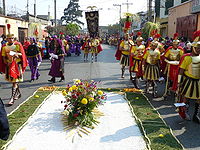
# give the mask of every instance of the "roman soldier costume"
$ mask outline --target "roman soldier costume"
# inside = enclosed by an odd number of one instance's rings
[[[129,39],[129,37],[128,32],[125,36],[125,39],[121,41],[119,48],[119,49],[121,52],[120,64],[122,65],[122,69],[121,67],[122,73],[121,78],[124,78],[125,67],[127,66],[128,68],[130,65],[130,59],[129,61],[130,57],[129,59],[130,53],[130,49],[132,45],[134,45],[133,41]]]
[[[9,24],[7,25],[8,29],[7,41],[8,41],[2,48],[0,58],[0,72],[6,73],[5,74],[5,79],[13,84],[12,91],[12,93],[9,104],[11,105],[15,102],[13,101],[21,97],[21,93],[20,92],[18,83],[23,81],[23,74],[25,70],[27,65],[27,61],[26,57],[22,44],[18,42],[14,42],[14,35],[12,34],[10,34],[10,25]]]
[[[200,36],[200,31],[198,31],[194,34],[197,34],[197,36],[192,45],[192,52],[193,53],[184,55],[184,56],[181,60],[180,65],[180,69],[178,79],[179,86],[178,91],[180,95],[179,96],[179,101],[177,102],[183,103],[183,102],[187,105],[178,108],[181,118],[190,120],[190,118],[188,114],[189,104],[189,100],[194,99],[192,100],[196,100],[195,107],[195,109],[193,117],[193,121],[200,123],[200,98],[200,40],[199,42]]]
[[[144,79],[146,79],[146,91],[148,94],[149,90],[149,86],[151,82],[152,83],[153,89],[153,95],[155,98],[156,90],[156,83],[155,83],[160,77],[160,51],[157,49],[158,43],[159,42],[153,41],[151,44],[150,48],[148,48],[143,57],[144,61],[143,59],[143,65],[144,65],[143,69],[144,75]]]
[[[138,32],[138,36],[136,40],[136,44],[132,46],[131,46],[130,67],[130,71],[136,73],[136,77],[135,75],[133,82],[136,88],[138,88],[138,79],[143,76],[142,71],[142,58],[145,50],[145,46],[143,45],[142,44],[143,38],[141,36],[141,32]],[[131,76],[131,81],[132,79],[132,74]]]
[[[178,75],[178,67],[180,60],[181,56],[183,56],[184,52],[183,48],[179,46],[178,47],[179,41],[177,38],[178,38],[178,34],[174,34],[173,46],[170,46],[166,51],[164,55],[165,59],[165,60],[167,63],[165,70],[165,73],[167,77],[166,91],[164,95],[165,96],[166,96],[167,90],[170,87],[175,87],[173,85],[173,81],[175,81]],[[170,89],[174,91],[176,90],[173,88]]]

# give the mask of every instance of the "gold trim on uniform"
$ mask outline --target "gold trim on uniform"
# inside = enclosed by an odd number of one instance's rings
[[[168,58],[170,59],[168,60],[175,61],[179,61],[180,59],[180,52],[181,50],[180,49],[174,50],[175,49],[170,49],[170,53]]]
[[[125,55],[123,54],[121,55],[120,64],[123,66],[129,66],[130,64],[129,55]]]
[[[200,79],[196,79],[188,77],[189,76],[184,75],[181,80],[180,85],[181,83],[180,87],[180,91],[183,96],[184,94],[184,97],[192,99],[200,99]]]
[[[144,78],[148,80],[158,80],[160,77],[160,71],[158,65],[154,64],[155,65],[147,64],[147,66],[145,68],[144,74]]]

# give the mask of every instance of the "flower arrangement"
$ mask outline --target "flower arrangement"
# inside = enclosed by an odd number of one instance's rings
[[[126,33],[131,27],[132,22],[132,18],[130,18],[134,15],[130,13],[127,13],[125,14],[126,18],[124,25],[124,32]]]
[[[97,115],[95,115],[95,108],[96,108],[104,103],[106,99],[106,94],[102,91],[97,89],[97,82],[91,81],[82,81],[78,79],[75,79],[73,85],[71,86],[66,86],[68,87],[64,90],[62,92],[66,99],[65,103],[64,108],[65,109],[63,114],[68,126],[76,126],[93,128],[93,124],[97,124],[99,122],[95,119],[97,119]]]

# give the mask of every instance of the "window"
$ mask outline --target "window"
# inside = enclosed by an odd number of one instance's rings
[[[166,0],[165,5],[165,15],[168,15],[168,9],[171,7],[173,7],[174,1],[175,0]]]
[[[183,3],[187,1],[190,1],[188,0],[181,0],[181,3]]]

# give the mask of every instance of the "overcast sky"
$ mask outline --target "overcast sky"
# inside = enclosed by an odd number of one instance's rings
[[[116,7],[112,5],[115,4],[121,4],[122,6],[122,18],[125,11],[126,13],[127,11],[127,6],[122,4],[127,2],[127,0],[79,0],[79,5],[81,6],[81,10],[85,10],[89,6],[97,6],[97,8],[100,8],[99,13],[100,17],[99,21],[100,25],[104,25],[113,24],[119,21],[119,7]],[[25,11],[27,10],[26,5],[27,5],[27,1],[29,1],[29,11],[32,15],[33,13],[34,7],[34,1],[36,1],[37,15],[47,15],[48,13],[48,8],[50,5],[50,13],[53,19],[54,17],[54,0],[6,0],[6,3],[7,9],[13,6],[20,9]],[[136,13],[140,11],[146,11],[147,9],[147,0],[129,0],[128,2],[133,4],[129,6],[129,12],[134,13]],[[57,0],[57,18],[59,18],[63,15],[63,11],[65,7],[66,9],[70,0]],[[85,18],[80,19],[85,22]],[[2,5],[2,0],[0,0],[0,1]]]

